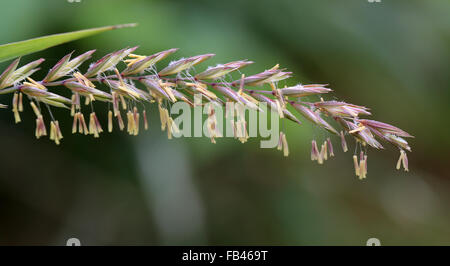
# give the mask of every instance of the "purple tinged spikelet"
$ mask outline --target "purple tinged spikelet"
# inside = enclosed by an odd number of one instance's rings
[[[158,73],[159,76],[166,76],[176,74],[184,70],[186,70],[193,66],[202,62],[214,56],[216,54],[203,54],[205,55],[200,55],[187,58],[181,59],[180,60],[171,62],[169,65]]]
[[[218,65],[214,67],[209,68],[203,72],[196,75],[195,78],[199,80],[207,80],[209,79],[214,80],[219,78],[227,74],[237,70],[246,66],[254,63],[251,61],[244,60],[240,61],[236,61],[228,63],[222,65]]]

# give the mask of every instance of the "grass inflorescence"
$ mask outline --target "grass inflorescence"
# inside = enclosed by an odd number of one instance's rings
[[[289,105],[307,120],[330,133],[339,137],[344,153],[348,150],[346,136],[352,137],[357,144],[353,157],[355,173],[361,180],[367,176],[367,147],[382,149],[381,141],[392,144],[400,149],[400,156],[396,168],[408,171],[408,159],[405,151],[412,151],[405,138],[413,136],[391,124],[360,118],[371,114],[366,107],[335,100],[326,101],[321,96],[318,102],[305,101],[305,96],[320,95],[333,91],[324,84],[301,85],[279,87],[278,82],[291,77],[292,73],[282,69],[277,65],[260,73],[248,76],[243,75],[237,80],[225,81],[229,74],[253,63],[247,60],[236,61],[210,67],[198,74],[191,75],[190,70],[196,65],[214,56],[214,54],[205,54],[173,61],[161,70],[157,70],[155,64],[178,50],[171,49],[148,56],[133,54],[137,47],[120,49],[91,64],[86,72],[82,73],[78,70],[81,64],[90,59],[95,50],[89,51],[72,59],[72,53],[65,56],[50,70],[43,80],[37,81],[31,78],[45,59],[40,59],[19,67],[20,58],[13,61],[0,76],[0,94],[13,93],[12,110],[16,124],[21,122],[20,114],[23,110],[23,95],[26,95],[36,116],[36,139],[47,135],[58,145],[63,137],[60,125],[51,113],[51,107],[67,108],[73,118],[72,133],[90,134],[97,138],[106,130],[110,133],[113,129],[113,120],[116,120],[120,130],[126,130],[131,135],[138,135],[142,123],[143,129],[148,130],[147,114],[144,106],[136,103],[156,103],[159,110],[162,130],[167,130],[169,139],[178,128],[168,111],[170,105],[180,100],[192,106],[210,103],[221,106],[228,102],[235,102],[238,106],[259,110],[258,104],[264,103],[281,118],[285,118],[300,124],[299,118],[287,109]],[[331,141],[328,137],[322,144],[312,140],[311,159],[321,164],[334,154],[334,149]],[[248,139],[245,117],[245,113],[237,108],[235,127],[235,136],[243,143]],[[103,128],[94,110],[95,101],[109,102],[108,125]],[[209,121],[207,127],[212,141],[221,136],[216,129],[216,115],[213,108],[208,107],[207,112]],[[278,148],[287,157],[289,152],[286,134],[280,131]],[[65,87],[73,93],[70,99],[52,92],[48,88],[57,86]],[[50,112],[50,126],[48,132],[42,112],[45,105]],[[124,62],[127,66],[120,72],[117,67],[120,62]],[[339,130],[329,122],[330,118],[338,123]],[[201,102],[194,100],[194,95],[201,95]],[[82,108],[90,111],[89,116],[85,117]],[[0,108],[8,108],[1,103]],[[263,90],[264,85],[271,89]]]

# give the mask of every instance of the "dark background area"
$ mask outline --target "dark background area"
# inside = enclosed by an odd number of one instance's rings
[[[396,125],[416,136],[410,142],[413,152],[409,153],[410,173],[394,170],[399,151],[387,145],[384,151],[369,150],[369,177],[361,182],[355,177],[351,155],[336,148],[336,157],[321,166],[309,159],[311,138],[322,140],[328,135],[306,123],[301,126],[284,122],[291,153],[287,159],[274,149],[259,149],[259,139],[251,139],[246,145],[230,139],[219,139],[215,145],[206,138],[168,139],[160,129],[157,109],[151,109],[150,130],[135,137],[116,131],[96,139],[90,136],[70,135],[71,119],[65,110],[55,110],[55,115],[62,125],[64,139],[59,147],[47,139],[34,139],[34,115],[27,104],[20,124],[15,126],[11,110],[0,110],[0,135],[2,146],[0,154],[0,245],[64,245],[68,238],[77,237],[85,245],[202,245],[206,244],[299,245],[363,245],[371,237],[380,238],[382,245],[450,245],[449,213],[450,187],[448,170],[450,142],[448,136],[450,65],[450,1],[384,0],[377,4],[362,0],[328,1],[261,0],[257,1],[130,1],[83,0],[79,3],[57,0],[17,0],[4,2],[1,11],[0,44],[51,34],[99,26],[138,22],[140,27],[109,32],[23,57],[22,63],[42,57],[47,59],[37,77],[41,77],[63,56],[73,50],[78,54],[91,49],[97,49],[94,59],[126,46],[140,45],[138,54],[150,54],[171,48],[180,48],[179,52],[159,64],[159,69],[175,58],[213,52],[218,55],[196,68],[241,59],[248,59],[257,62],[244,70],[246,74],[258,73],[278,63],[296,74],[286,84],[327,83],[335,91],[326,98],[334,98],[370,107],[375,119]],[[106,105],[99,104],[96,110],[106,122]],[[11,95],[1,95],[0,103],[10,104]],[[0,64],[1,71],[7,66],[7,62]],[[65,88],[53,88],[60,93]],[[338,138],[332,138],[338,148]],[[352,152],[355,143],[349,143]]]

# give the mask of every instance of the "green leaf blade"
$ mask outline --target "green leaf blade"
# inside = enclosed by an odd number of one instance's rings
[[[102,27],[82,30],[65,33],[49,35],[45,36],[17,42],[0,45],[0,63],[17,57],[29,54],[43,50],[58,45],[90,36],[116,29],[131,27],[138,25],[136,24],[120,24],[122,25],[108,26]]]

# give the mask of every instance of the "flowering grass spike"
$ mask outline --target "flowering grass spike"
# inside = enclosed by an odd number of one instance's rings
[[[23,95],[27,96],[36,118],[35,138],[47,136],[59,145],[63,137],[60,125],[51,112],[52,107],[68,109],[73,118],[72,133],[89,134],[97,139],[105,131],[113,132],[115,119],[119,130],[126,130],[131,135],[138,135],[142,129],[148,130],[149,125],[144,103],[155,103],[159,109],[162,130],[166,130],[169,139],[180,130],[169,112],[171,106],[179,100],[192,107],[205,105],[205,112],[208,116],[206,126],[212,144],[223,135],[218,129],[218,116],[215,107],[224,106],[231,102],[236,104],[236,112],[225,111],[225,116],[232,119],[233,135],[244,144],[249,137],[245,112],[245,108],[262,112],[261,104],[265,104],[269,109],[280,117],[301,124],[297,116],[288,109],[295,110],[297,114],[339,139],[344,152],[348,152],[347,137],[354,138],[356,145],[353,161],[356,176],[363,180],[367,175],[367,148],[384,149],[380,141],[389,143],[397,147],[401,153],[395,168],[409,171],[406,151],[412,151],[406,139],[414,136],[396,127],[382,122],[366,119],[360,117],[372,115],[367,107],[334,100],[307,101],[305,97],[316,95],[320,96],[333,91],[324,84],[297,85],[289,87],[279,87],[279,82],[292,76],[292,72],[282,69],[277,65],[260,73],[249,75],[242,74],[239,80],[227,81],[231,74],[254,62],[242,60],[216,65],[196,74],[191,74],[193,67],[214,56],[214,54],[199,55],[174,61],[158,71],[155,64],[176,52],[179,49],[170,49],[147,56],[134,54],[137,47],[120,49],[111,53],[90,65],[84,74],[77,69],[93,56],[95,50],[88,51],[72,59],[73,52],[65,56],[53,66],[43,80],[35,81],[31,77],[39,68],[44,59],[34,61],[19,68],[20,58],[13,61],[0,76],[0,94],[13,93],[11,108],[16,124],[21,122],[20,114],[23,110]],[[321,164],[335,155],[331,138],[327,137],[322,143],[312,139],[311,159]],[[108,102],[107,126],[103,128],[93,106],[96,101]],[[285,132],[280,132],[277,148],[286,156],[290,155]],[[56,93],[50,92],[49,87],[66,87],[72,94],[70,99]],[[50,116],[48,131],[44,120],[43,107],[48,109]],[[117,67],[122,61],[126,66],[121,72]],[[0,108],[8,108],[8,105],[0,104]],[[262,88],[267,85],[269,90]]]

